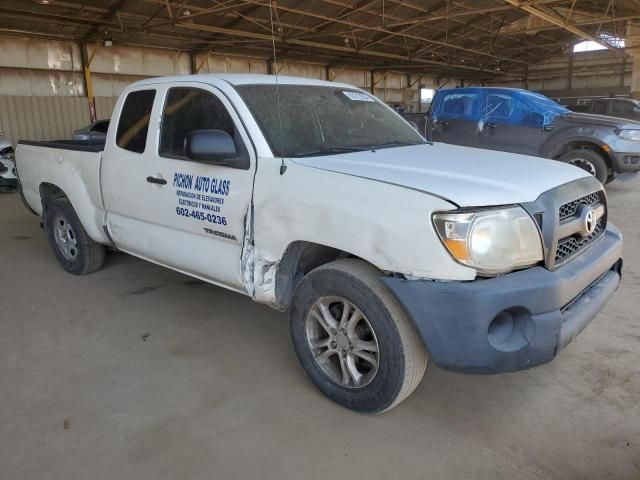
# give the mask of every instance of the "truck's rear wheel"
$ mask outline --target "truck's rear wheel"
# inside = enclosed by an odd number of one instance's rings
[[[65,270],[76,275],[82,275],[91,273],[97,270],[103,265],[106,254],[106,247],[95,242],[88,236],[70,203],[64,199],[57,199],[48,204],[45,210],[44,227],[46,236],[53,250],[56,257]]]
[[[359,260],[344,259],[329,263],[310,272],[300,283],[295,291],[290,313],[291,333],[294,346],[300,362],[315,385],[332,400],[348,408],[365,413],[378,413],[391,409],[407,397],[419,384],[427,364],[427,354],[414,326],[396,299],[380,281],[381,272]]]
[[[592,150],[584,149],[576,149],[568,152],[561,156],[559,160],[576,166],[586,171],[598,179],[603,184],[607,183],[609,176],[609,170],[606,162],[600,154]]]

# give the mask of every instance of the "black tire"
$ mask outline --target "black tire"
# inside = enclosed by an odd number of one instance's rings
[[[598,152],[587,149],[578,149],[567,152],[558,159],[561,161],[572,164],[583,169],[594,176],[604,185],[607,181],[609,177],[609,168],[606,161]]]
[[[106,247],[93,241],[87,234],[70,203],[64,199],[56,199],[46,205],[44,219],[44,228],[47,239],[58,261],[66,271],[76,275],[85,275],[96,271],[102,267],[106,256]],[[67,241],[72,243],[67,245],[60,237],[60,230],[67,231]]]
[[[413,324],[397,300],[380,280],[382,273],[364,262],[356,259],[341,259],[317,268],[304,277],[295,290],[290,311],[290,325],[293,344],[299,360],[311,380],[327,397],[346,408],[365,413],[381,413],[394,407],[411,394],[421,381],[427,364],[427,352]],[[347,300],[365,316],[366,326],[371,328],[377,347],[377,368],[372,379],[364,386],[345,386],[331,378],[316,360],[308,335],[310,313],[319,300],[333,297],[340,297]],[[339,354],[337,361],[341,363]]]

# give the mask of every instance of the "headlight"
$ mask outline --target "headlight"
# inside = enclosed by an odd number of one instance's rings
[[[640,129],[624,129],[618,131],[618,135],[621,139],[635,141],[640,141]]]
[[[480,274],[493,275],[505,273],[520,267],[529,266],[543,260],[542,242],[539,232],[532,218],[520,207],[508,207],[499,209],[483,210],[472,212],[442,212],[433,214],[433,223],[443,243],[455,260],[476,269]]]

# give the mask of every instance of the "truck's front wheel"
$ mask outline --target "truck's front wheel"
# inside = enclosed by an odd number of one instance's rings
[[[360,260],[342,259],[322,266],[309,273],[296,288],[290,312],[291,333],[294,346],[301,364],[315,385],[332,400],[348,408],[365,413],[378,413],[391,409],[407,397],[418,385],[424,373],[427,363],[426,351],[414,327],[401,306],[380,280],[381,272]]]
[[[55,199],[45,207],[44,226],[46,236],[53,250],[56,257],[65,270],[76,275],[82,275],[94,272],[103,265],[106,254],[106,248],[92,240],[87,234],[70,203],[64,199]]]

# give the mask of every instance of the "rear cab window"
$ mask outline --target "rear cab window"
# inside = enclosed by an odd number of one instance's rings
[[[440,95],[439,107],[436,111],[440,117],[449,119],[472,120],[478,120],[480,116],[480,95],[475,92],[459,92],[454,91]]]
[[[128,94],[121,109],[116,136],[116,143],[120,148],[142,154],[145,150],[149,124],[156,92],[155,90],[137,90]]]

